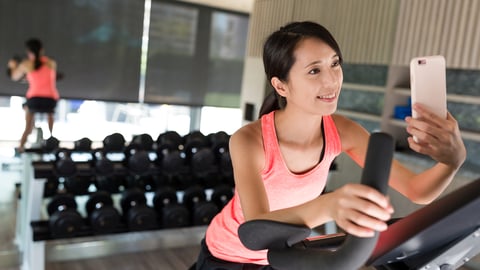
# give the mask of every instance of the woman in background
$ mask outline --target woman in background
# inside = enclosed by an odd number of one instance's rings
[[[54,112],[59,96],[56,86],[57,66],[54,60],[44,55],[44,49],[41,41],[37,39],[33,38],[26,41],[27,58],[19,62],[13,59],[8,62],[9,73],[13,81],[18,81],[25,77],[29,85],[26,95],[26,101],[24,108],[26,113],[25,120],[25,128],[19,143],[18,152],[23,152],[27,138],[31,133],[35,125],[34,120],[35,113],[46,113],[48,116],[48,127],[50,132],[50,136],[52,136],[54,121]]]

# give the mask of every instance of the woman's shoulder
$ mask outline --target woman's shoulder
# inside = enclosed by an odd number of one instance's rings
[[[235,132],[233,133],[231,137],[236,140],[242,141],[245,140],[253,142],[257,140],[255,139],[261,138],[261,122],[260,120],[256,120],[245,125],[240,128]]]
[[[234,147],[239,147],[252,149],[263,144],[262,140],[261,123],[260,119],[255,121],[247,124],[243,126],[233,133],[230,139],[230,144]]]
[[[229,147],[232,160],[237,168],[247,168],[253,171],[260,171],[263,167],[265,162],[261,126],[261,121],[257,120],[242,127],[232,134],[230,138],[230,145]]]
[[[342,115],[337,114],[333,114],[332,116],[331,114],[331,118],[335,124],[336,127],[339,132],[340,132],[348,127],[349,129],[354,122],[350,119]]]
[[[56,65],[57,65],[55,60],[49,57],[45,56],[42,57],[42,58],[45,64],[50,68],[56,70]]]
[[[342,146],[344,149],[356,144],[364,140],[365,136],[368,136],[368,131],[364,128],[358,123],[351,119],[347,117],[342,115],[334,114],[332,118],[334,122],[341,140],[342,142]]]

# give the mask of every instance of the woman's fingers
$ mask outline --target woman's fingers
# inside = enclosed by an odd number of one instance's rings
[[[393,209],[388,198],[373,188],[359,184],[348,184],[337,191],[337,203],[334,218],[337,224],[348,233],[360,237],[368,237],[373,235],[375,231],[383,231],[387,229],[386,221],[390,219],[393,212]]]

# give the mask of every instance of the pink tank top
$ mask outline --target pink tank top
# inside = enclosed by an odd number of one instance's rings
[[[287,167],[281,155],[274,124],[274,111],[261,117],[262,133],[266,163],[261,173],[271,210],[276,210],[294,206],[311,200],[319,196],[325,187],[330,167],[333,160],[341,151],[341,142],[334,122],[331,116],[324,116],[323,121],[325,144],[323,160],[315,167],[304,174],[293,174]],[[266,250],[254,251],[248,249],[240,242],[237,231],[240,224],[245,221],[238,194],[235,190],[234,197],[212,221],[206,230],[206,243],[210,252],[217,258],[228,261],[243,263],[251,263],[263,265],[268,265],[267,254]]]
[[[26,77],[29,83],[29,87],[26,94],[26,98],[41,97],[47,98],[59,99],[59,95],[58,91],[56,87],[56,71],[50,68],[45,64],[43,64],[39,69],[29,72]],[[41,62],[45,63],[48,60],[44,57]]]

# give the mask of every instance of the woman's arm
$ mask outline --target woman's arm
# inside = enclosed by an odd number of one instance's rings
[[[419,143],[415,143],[411,137],[408,139],[411,149],[419,153],[427,155],[431,157],[438,162],[431,168],[417,174],[408,169],[398,161],[394,160],[392,164],[392,168],[390,178],[390,186],[392,187],[415,203],[422,204],[428,204],[439,196],[451,182],[454,176],[466,158],[466,152],[457,123],[453,117],[449,112],[447,119],[442,119],[421,106],[417,105],[414,107],[420,115],[420,119],[407,118],[407,130],[411,135],[415,135],[419,139]],[[366,137],[368,137],[368,132],[352,121],[340,116],[336,116],[336,120],[342,140],[342,145],[346,153],[358,164],[363,167],[366,150]]]
[[[437,162],[433,167],[416,175],[407,170],[397,162],[393,169],[391,185],[414,202],[420,204],[428,204],[439,196],[451,182],[455,174],[466,159],[466,151],[457,122],[451,114],[447,112],[447,119],[442,119],[419,104],[414,104],[414,108],[420,116],[417,120],[410,117],[406,117],[407,127],[407,133],[418,138],[418,143],[415,142],[412,137],[408,138],[410,148],[415,151],[429,156]]]
[[[10,59],[8,63],[8,67],[10,70],[10,76],[11,80],[15,81],[19,81],[20,80],[24,77],[27,72],[27,60],[25,60],[21,62],[20,63],[13,59]]]

